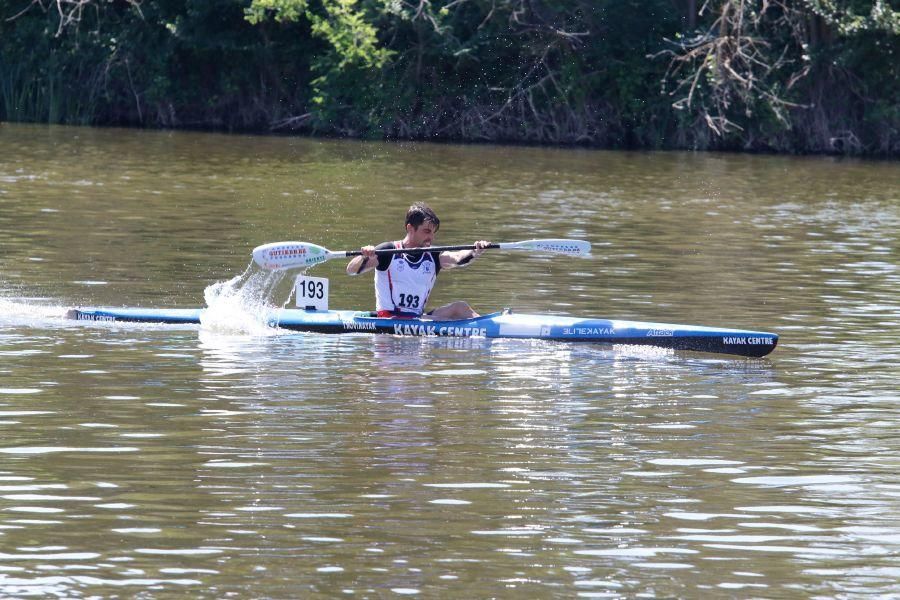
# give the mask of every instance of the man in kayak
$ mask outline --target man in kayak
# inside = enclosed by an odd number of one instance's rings
[[[451,252],[416,252],[379,256],[374,252],[379,249],[431,247],[441,222],[434,211],[424,203],[415,203],[407,212],[405,225],[406,235],[403,240],[361,247],[362,255],[353,258],[347,265],[347,274],[354,276],[375,269],[376,310],[379,317],[398,318],[417,318],[422,316],[439,270],[465,266],[483,253],[490,242],[486,241],[474,242],[476,249]],[[465,301],[457,301],[434,309],[425,313],[434,320],[449,320],[473,318],[479,316]]]

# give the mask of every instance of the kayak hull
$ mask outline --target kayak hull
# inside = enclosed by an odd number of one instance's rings
[[[424,319],[394,319],[373,317],[371,313],[345,310],[311,311],[296,309],[280,309],[271,311],[267,318],[269,325],[291,330],[318,333],[364,333],[427,337],[466,337],[539,339],[556,341],[638,345],[646,345],[681,350],[721,353],[760,358],[770,353],[778,343],[778,335],[769,332],[675,324],[548,315],[520,314],[506,311],[485,315],[471,319],[451,321],[436,321]],[[184,324],[200,324],[204,309],[82,308],[68,310],[67,317],[78,321]]]

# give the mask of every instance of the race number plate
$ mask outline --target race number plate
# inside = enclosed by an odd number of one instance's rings
[[[296,278],[295,284],[296,306],[301,309],[323,311],[328,311],[329,282],[327,278],[311,277],[301,275]]]

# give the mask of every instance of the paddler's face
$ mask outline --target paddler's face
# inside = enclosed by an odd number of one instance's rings
[[[431,246],[436,235],[437,230],[433,223],[426,221],[416,229],[411,225],[407,225],[407,230],[410,237],[411,247],[427,247]]]

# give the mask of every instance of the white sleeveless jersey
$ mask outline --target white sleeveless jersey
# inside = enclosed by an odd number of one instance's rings
[[[434,284],[439,268],[435,261],[434,253],[426,252],[418,256],[402,254],[392,255],[389,265],[386,270],[375,270],[376,310],[408,313],[421,316]],[[401,248],[400,242],[394,242],[394,248]]]

